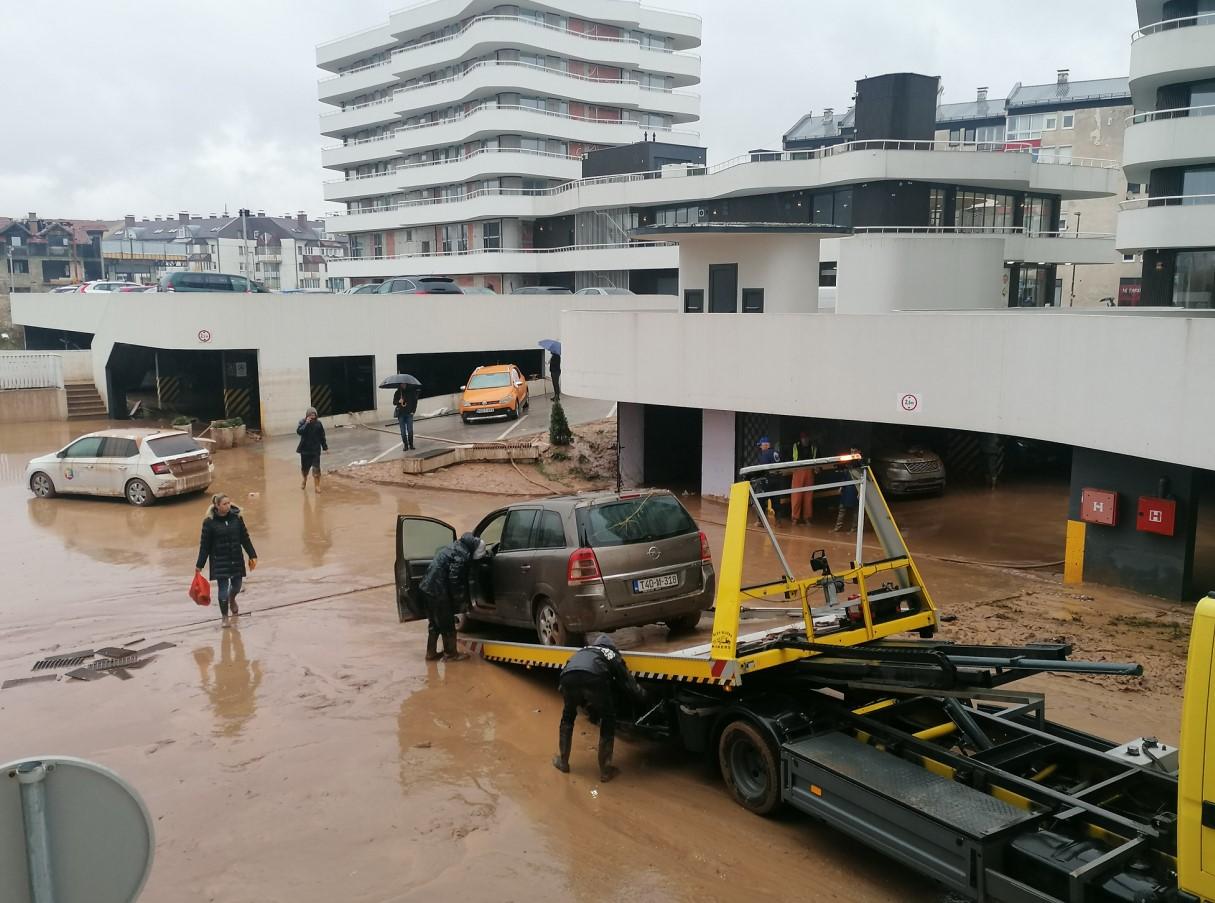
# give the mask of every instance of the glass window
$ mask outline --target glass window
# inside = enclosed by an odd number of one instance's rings
[[[606,547],[656,541],[697,531],[696,525],[678,500],[668,494],[651,494],[632,499],[625,499],[580,509],[579,518],[587,543],[592,547]]]
[[[469,381],[467,385],[469,389],[503,388],[509,386],[510,382],[509,374],[505,372],[497,372],[495,373],[483,373],[474,375]]]
[[[940,227],[945,225],[944,219],[945,213],[946,191],[940,188],[934,188],[930,190],[930,200],[929,225],[935,227]]]
[[[1056,114],[1047,114],[1044,119],[1043,130],[1048,131],[1054,130],[1057,128],[1058,118]]]
[[[1187,169],[1183,174],[1181,194],[1186,195],[1206,195],[1215,194],[1215,167],[1207,166]]]
[[[954,225],[975,230],[983,229],[1000,230],[1013,225],[1014,200],[1012,195],[959,190],[956,197]]]
[[[482,227],[482,238],[483,248],[490,250],[500,249],[501,245],[500,222],[485,222]]]
[[[1064,113],[1062,116],[1062,128],[1066,129],[1070,129],[1074,128],[1074,113]]]
[[[538,513],[537,509],[516,509],[508,513],[498,550],[502,552],[520,550],[530,548],[530,536]]]
[[[962,130],[960,129],[951,129],[949,132],[949,138],[950,146],[955,146],[960,143],[962,136]]]
[[[103,442],[101,456],[109,458],[127,458],[134,457],[138,452],[137,444],[134,439],[126,438],[118,438],[110,437]]]
[[[501,512],[493,517],[478,534],[479,538],[488,545],[492,545],[498,543],[501,539],[506,518],[508,512]]]
[[[533,546],[538,549],[563,548],[566,544],[565,532],[560,515],[552,511],[542,511],[536,530],[536,537]]]
[[[194,438],[187,434],[178,434],[149,439],[148,444],[149,448],[156,456],[162,458],[199,451],[203,449]]]
[[[1198,107],[1215,105],[1215,80],[1205,80],[1207,81],[1197,82],[1190,86],[1189,99],[1189,106],[1194,107]],[[1212,111],[1204,111],[1209,113]]]
[[[1177,251],[1175,261],[1173,295],[1172,299],[1174,306],[1191,308],[1212,308],[1215,304],[1215,250]]]
[[[67,448],[64,456],[67,458],[81,458],[98,457],[100,453],[100,448],[103,441],[103,437],[86,437],[78,440]]]

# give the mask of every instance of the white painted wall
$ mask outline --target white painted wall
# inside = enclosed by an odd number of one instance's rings
[[[1215,383],[1215,318],[1180,310],[1178,315],[1044,309],[863,314],[686,315],[677,313],[569,312],[562,317],[566,385],[570,394],[638,403],[933,426],[1029,437],[1207,468],[1215,461],[1215,408],[1209,390]],[[919,393],[919,412],[907,415],[898,404],[901,393]]]
[[[686,289],[704,289],[706,310],[709,306],[709,266],[715,264],[738,264],[738,291],[735,308],[741,312],[742,289],[762,287],[765,291],[765,312],[791,313],[818,310],[819,239],[814,236],[791,234],[733,235],[725,234],[706,234],[680,238],[677,261],[680,269],[680,300]]]
[[[293,431],[301,412],[310,405],[309,358],[317,356],[375,355],[377,382],[396,372],[396,354],[415,352],[472,351],[487,348],[532,348],[540,338],[560,338],[560,312],[567,308],[596,309],[619,307],[620,298],[585,296],[460,296],[293,295],[218,293],[138,294],[14,294],[12,320],[23,325],[92,333],[92,378],[104,398],[106,390],[105,368],[115,342],[152,347],[196,350],[257,349],[263,430],[271,434]],[[627,299],[632,309],[676,310],[676,299],[671,296],[632,296]],[[391,393],[377,392],[377,416],[391,416]],[[200,330],[208,331],[209,341],[199,341]]]
[[[734,411],[705,409],[703,413],[702,427],[701,478],[701,494],[726,498],[736,477],[734,470],[736,416]]]
[[[875,233],[855,235],[839,242],[839,252],[836,312],[840,314],[919,309],[976,309],[1006,307],[1008,298],[1001,296],[1005,239],[998,235],[918,235]]]
[[[621,403],[617,410],[617,418],[619,441],[619,463],[622,486],[628,488],[635,488],[644,485],[644,406],[639,404]]]

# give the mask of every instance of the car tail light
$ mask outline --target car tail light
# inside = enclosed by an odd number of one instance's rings
[[[706,535],[702,530],[699,533],[701,556],[701,561],[711,561],[711,549]]]
[[[594,551],[590,548],[579,548],[569,558],[567,569],[567,581],[569,585],[578,585],[596,581],[602,578],[601,571]]]
[[[166,462],[156,462],[151,465],[151,469],[154,474],[161,475],[167,475],[171,473],[171,468]]]

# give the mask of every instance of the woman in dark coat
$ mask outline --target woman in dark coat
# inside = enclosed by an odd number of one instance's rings
[[[315,491],[319,494],[321,490],[320,456],[322,451],[328,451],[327,441],[323,424],[319,421],[316,409],[310,407],[297,427],[297,433],[300,437],[296,452],[300,455],[302,478],[301,489],[306,489],[309,471],[313,474]]]
[[[196,573],[200,573],[205,563],[210,562],[209,578],[217,582],[220,610],[226,627],[229,609],[233,615],[240,614],[236,599],[241,590],[246,572],[243,551],[248,554],[250,571],[256,568],[257,555],[239,510],[227,496],[220,493],[212,496],[212,502],[202,526],[199,553],[196,564]]]

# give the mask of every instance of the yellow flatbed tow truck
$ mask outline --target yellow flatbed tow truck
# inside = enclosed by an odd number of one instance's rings
[[[753,479],[806,466],[820,472],[813,487],[772,490],[743,479],[731,491],[710,643],[673,653],[624,651],[625,662],[659,699],[649,710],[632,712],[635,732],[717,757],[726,786],[739,805],[761,816],[790,805],[930,877],[964,899],[1010,903],[1176,903],[1215,899],[1215,716],[1211,709],[1215,631],[1215,598],[1199,603],[1192,635],[1180,751],[1147,737],[1120,745],[1049,721],[1042,694],[1010,690],[1007,685],[1029,674],[1058,671],[1122,675],[1141,674],[1139,665],[1070,660],[1067,645],[973,646],[938,640],[938,612],[871,473],[854,455],[743,469]],[[773,497],[845,486],[855,489],[859,502],[855,558],[847,569],[833,574],[825,553],[814,552],[809,576],[795,576],[763,509]],[[490,661],[559,669],[576,649],[470,638],[464,644]],[[748,519],[756,516],[785,572],[781,579],[755,586],[742,585]],[[740,636],[741,613],[754,603],[801,604],[803,621],[781,630]],[[879,541],[883,557],[865,562],[862,542],[866,521]]]

